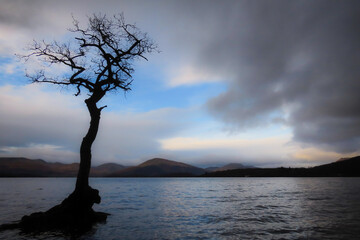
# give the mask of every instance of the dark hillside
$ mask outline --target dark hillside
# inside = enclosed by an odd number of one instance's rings
[[[109,176],[114,177],[167,177],[184,176],[198,176],[205,173],[203,169],[179,162],[158,158],[154,158],[136,166],[121,170]]]
[[[310,168],[282,168],[284,167],[276,168],[257,168],[241,169],[222,171],[218,171],[204,174],[203,177],[360,177],[360,156],[355,157],[339,161]]]

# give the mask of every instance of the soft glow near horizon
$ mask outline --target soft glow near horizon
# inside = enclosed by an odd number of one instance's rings
[[[277,137],[260,139],[254,139],[250,140],[246,139],[213,139],[191,138],[181,137],[173,138],[162,140],[160,140],[163,149],[168,150],[203,150],[208,149],[206,150],[217,149],[225,149],[248,148],[270,146],[283,146],[292,139],[288,136],[284,136],[282,137],[281,136]]]

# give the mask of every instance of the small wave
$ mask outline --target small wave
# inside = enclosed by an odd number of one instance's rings
[[[269,207],[270,206],[262,205],[257,205],[256,204],[255,209],[268,209]]]
[[[216,192],[218,190],[209,189],[208,192]]]
[[[266,231],[272,234],[286,234],[299,233],[299,229],[287,229],[283,228],[285,229],[269,229]]]
[[[141,210],[139,208],[129,207],[119,207],[115,209],[120,210],[126,210],[124,211],[131,210]]]
[[[224,222],[229,222],[234,220],[234,218],[232,217],[220,217],[215,216],[211,217],[207,217],[207,221],[205,221],[209,224],[218,224]]]
[[[326,200],[330,200],[333,198],[329,197],[308,197],[307,200],[318,201]]]

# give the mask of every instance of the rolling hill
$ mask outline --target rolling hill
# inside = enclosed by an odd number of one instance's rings
[[[0,177],[75,177],[78,171],[79,165],[78,163],[67,164],[61,163],[50,163],[40,159],[33,160],[25,158],[0,158]],[[108,163],[110,164],[105,164],[92,168],[90,172],[90,176],[98,177],[102,176],[106,176],[125,167],[121,165],[113,163]]]
[[[204,174],[206,170],[179,162],[169,160],[160,158],[154,158],[136,166],[121,170],[109,175],[111,177],[164,177],[169,176],[173,177],[178,176],[198,176]]]
[[[205,168],[205,171],[208,173],[220,171],[225,171],[229,170],[242,169],[253,168],[257,168],[253,166],[244,165],[240,163],[230,163],[220,167],[211,167]]]
[[[120,170],[127,168],[128,167],[119,164],[113,163],[106,163],[96,167],[92,167],[90,171],[90,176],[93,177],[104,177],[109,175]]]

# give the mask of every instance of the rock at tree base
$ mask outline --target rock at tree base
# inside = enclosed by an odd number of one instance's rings
[[[105,222],[109,214],[100,212],[96,212],[92,209],[93,203],[100,203],[101,199],[98,190],[89,187],[81,191],[76,190],[65,199],[61,204],[57,205],[45,212],[37,212],[28,216],[24,216],[18,224],[18,227],[25,232],[39,232],[55,230],[71,233],[82,233],[90,230],[95,223]]]

